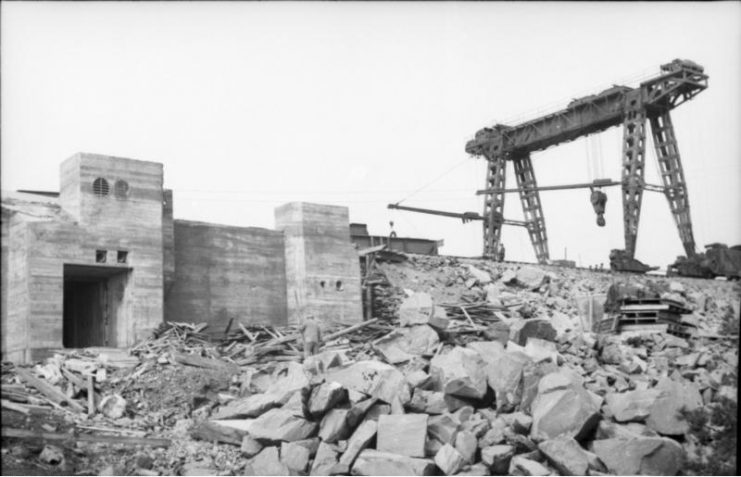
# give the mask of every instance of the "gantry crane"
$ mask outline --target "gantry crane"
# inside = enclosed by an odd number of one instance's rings
[[[643,190],[650,188],[662,191],[667,198],[687,256],[694,256],[695,250],[687,190],[674,130],[669,112],[677,106],[692,98],[707,87],[707,76],[701,66],[688,60],[675,60],[661,67],[661,73],[635,87],[615,86],[598,94],[574,100],[564,109],[515,126],[498,125],[478,131],[473,139],[466,144],[466,151],[470,154],[484,157],[488,162],[486,189],[477,192],[485,196],[484,216],[484,256],[492,256],[500,240],[502,222],[493,218],[501,217],[506,189],[505,161],[513,161],[518,189],[528,230],[538,261],[542,263],[549,259],[546,229],[539,193],[530,154],[587,135],[603,131],[614,126],[623,125],[622,179],[618,184],[622,187],[625,247],[626,255],[634,258]],[[648,118],[664,187],[647,186],[644,181],[646,134],[645,125]]]

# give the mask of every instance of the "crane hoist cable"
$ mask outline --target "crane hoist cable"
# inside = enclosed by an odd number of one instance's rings
[[[400,204],[436,182],[469,160],[469,158],[467,157],[452,166],[441,174],[417,189],[415,190],[405,197],[397,202],[395,204]]]

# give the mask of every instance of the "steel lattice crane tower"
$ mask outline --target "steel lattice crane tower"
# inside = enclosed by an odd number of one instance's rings
[[[473,139],[466,144],[466,152],[476,156],[483,156],[488,162],[486,189],[477,192],[485,197],[483,218],[484,240],[484,256],[493,257],[500,241],[505,193],[518,190],[524,213],[525,222],[539,262],[544,264],[549,258],[546,229],[539,192],[548,188],[538,188],[530,153],[623,124],[622,180],[605,185],[621,185],[623,198],[625,251],[632,258],[635,252],[643,190],[658,190],[665,194],[678,229],[683,246],[688,257],[695,256],[695,243],[692,230],[687,189],[673,126],[669,112],[677,106],[692,98],[707,87],[707,76],[701,66],[686,60],[675,60],[662,66],[660,75],[643,82],[637,87],[615,86],[600,93],[573,101],[564,109],[515,126],[498,125],[478,131]],[[644,183],[646,132],[647,119],[650,125],[664,186],[651,186]],[[506,161],[513,161],[518,189],[506,189]],[[556,188],[574,188],[587,186],[583,184]]]

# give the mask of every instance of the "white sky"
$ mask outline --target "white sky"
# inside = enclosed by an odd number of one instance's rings
[[[596,93],[618,82],[635,86],[639,77],[658,72],[661,64],[683,57],[701,64],[710,78],[708,89],[672,113],[687,178],[697,249],[710,242],[741,243],[741,2],[686,3],[284,3],[2,2],[2,189],[59,190],[59,163],[79,150],[160,162],[165,164],[165,186],[174,189],[176,218],[273,228],[273,208],[290,200],[348,205],[351,221],[367,223],[372,234],[388,234],[391,219],[399,236],[445,239],[445,255],[480,255],[482,246],[481,224],[388,210],[385,205],[409,197],[403,204],[454,211],[482,211],[482,198],[473,193],[484,187],[485,161],[467,158],[463,146],[483,126],[565,106],[573,98]],[[622,206],[618,188],[608,191],[607,227],[598,229],[586,190],[541,193],[552,258],[578,259],[583,265],[605,262],[611,248],[623,248]],[[620,179],[620,127],[533,155],[538,183],[548,185],[591,181],[590,169],[601,165],[606,177]],[[683,251],[665,198],[657,193],[645,192],[636,258],[663,267]],[[502,236],[511,260],[535,261],[525,230],[505,227]],[[508,195],[504,216],[516,219],[523,217],[518,196]],[[659,184],[655,155],[649,141],[646,181]],[[421,192],[411,193],[440,177]]]

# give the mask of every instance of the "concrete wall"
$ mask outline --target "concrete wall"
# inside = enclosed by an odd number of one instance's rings
[[[163,247],[163,262],[164,292],[165,296],[172,285],[175,278],[175,262],[174,239],[173,198],[172,190],[165,189],[163,192],[163,210],[162,225]]]
[[[349,214],[346,207],[304,203],[288,203],[275,210],[276,229],[283,231],[285,236],[288,319],[291,324],[297,323],[302,313],[311,313],[324,322],[354,323],[362,320],[359,258],[350,240]]]
[[[205,331],[216,336],[224,332],[230,320],[234,318],[233,328],[237,329],[237,323],[286,325],[286,280],[283,237],[282,233],[260,228],[228,226],[198,222],[174,220],[175,267],[175,280],[166,297],[166,321],[208,322],[209,326]]]
[[[3,290],[2,333],[2,359],[21,362],[26,359],[26,351],[28,340],[28,320],[29,300],[28,291],[27,230],[23,221],[18,219],[18,215],[14,213],[7,213],[4,209],[3,214],[3,231],[9,235],[3,237]]]

